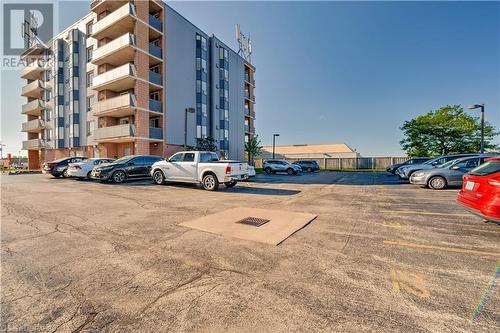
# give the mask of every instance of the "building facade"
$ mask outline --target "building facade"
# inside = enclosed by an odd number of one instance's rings
[[[28,117],[21,130],[27,133],[27,140],[23,142],[23,149],[28,150],[30,168],[39,168],[42,162],[66,156],[107,157],[119,157],[132,154],[149,154],[167,156],[183,149],[184,145],[196,146],[199,139],[211,137],[224,157],[244,160],[244,145],[255,133],[254,125],[255,113],[254,81],[255,67],[213,35],[208,35],[160,0],[145,1],[93,0],[90,13],[47,42],[29,41],[22,57],[28,64],[20,74],[28,82],[22,89],[22,95],[28,99],[21,112]],[[185,111],[194,109],[194,113]]]

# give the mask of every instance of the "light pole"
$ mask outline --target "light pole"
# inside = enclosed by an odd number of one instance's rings
[[[483,154],[484,152],[484,128],[485,124],[484,115],[484,103],[482,104],[477,104],[471,105],[467,108],[471,110],[472,110],[480,108],[481,109],[480,111],[481,131],[481,138],[480,153]]]
[[[193,108],[186,108],[185,111],[185,119],[184,136],[184,150],[186,150],[187,144],[187,119],[188,113],[195,113],[195,109]]]
[[[275,145],[276,137],[280,136],[280,134],[273,134],[273,144],[272,157],[274,160],[275,156]]]

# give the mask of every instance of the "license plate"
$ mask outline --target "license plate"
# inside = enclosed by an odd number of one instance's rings
[[[467,181],[465,187],[466,190],[473,190],[475,185],[475,182],[471,181]]]

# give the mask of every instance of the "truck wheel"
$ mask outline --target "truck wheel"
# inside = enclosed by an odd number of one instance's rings
[[[204,189],[210,191],[217,191],[219,186],[219,183],[217,178],[214,174],[210,173],[209,173],[205,175],[202,180],[202,184]]]
[[[160,170],[155,170],[155,172],[153,174],[153,178],[154,182],[158,185],[162,185],[165,184],[165,179],[162,171]]]
[[[439,176],[434,176],[436,177],[432,177],[428,182],[428,186],[432,189],[436,190],[440,190],[445,188],[447,184],[445,179],[444,178]]]
[[[235,180],[228,182],[224,183],[225,186],[229,188],[230,188],[234,187],[237,183],[237,181],[233,181]]]
[[[268,167],[265,169],[265,173],[269,175],[270,174],[272,173],[272,169]]]
[[[112,178],[115,183],[121,183],[125,181],[126,177],[125,173],[122,171],[117,171],[113,173]]]
[[[296,173],[295,172],[292,168],[288,168],[286,171],[288,175],[292,175]]]

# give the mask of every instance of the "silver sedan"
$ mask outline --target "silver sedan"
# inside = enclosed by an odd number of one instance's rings
[[[469,157],[453,160],[446,163],[436,168],[425,170],[417,171],[412,174],[410,178],[410,183],[423,186],[426,186],[432,189],[438,190],[443,189],[449,186],[462,186],[462,179],[463,175],[484,162],[485,158],[490,157],[487,155],[480,155],[482,156]]]

